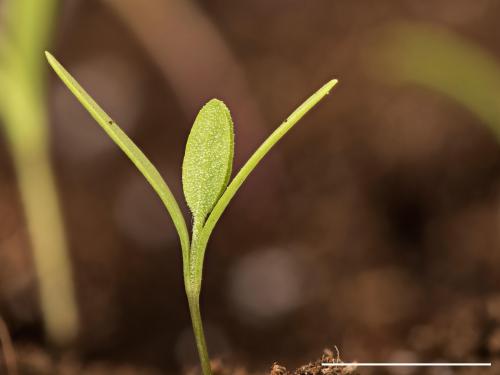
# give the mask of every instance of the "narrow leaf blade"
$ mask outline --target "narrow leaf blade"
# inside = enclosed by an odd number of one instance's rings
[[[183,252],[183,259],[185,266],[189,263],[189,236],[185,221],[181,211],[174,197],[169,188],[155,167],[143,153],[109,116],[90,96],[69,73],[50,53],[46,52],[47,60],[58,76],[84,107],[109,136],[120,148],[136,166],[157,193],[164,204],[172,219],[177,230],[180,240]]]
[[[182,170],[183,189],[186,201],[193,214],[195,222],[202,224],[206,217],[213,208],[227,185],[232,169],[234,146],[234,139],[233,124],[229,110],[223,102],[212,98],[199,112],[195,120],[187,141]]]
[[[261,145],[254,153],[237,174],[218,201],[214,208],[207,219],[200,236],[200,248],[204,249],[215,226],[231,200],[244,182],[264,157],[281,138],[305,115],[329,93],[338,81],[335,79],[328,82],[324,85],[297,108]],[[203,264],[204,253],[198,259],[201,265]],[[201,272],[199,277],[201,280]]]

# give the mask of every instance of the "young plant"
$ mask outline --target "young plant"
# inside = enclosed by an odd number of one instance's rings
[[[184,282],[198,351],[204,375],[210,375],[211,371],[200,311],[199,299],[201,289],[203,265],[206,247],[213,229],[231,200],[248,176],[270,150],[302,117],[330,92],[337,80],[329,81],[301,105],[274,131],[254,153],[229,184],[232,168],[234,144],[233,124],[229,110],[221,100],[211,99],[200,111],[195,120],[187,141],[182,170],[182,179],[185,198],[193,216],[192,236],[190,238],[185,220],[177,203],[169,188],[155,167],[142,152],[53,56],[46,52],[47,60],[56,73],[90,114],[136,166],[160,197],[171,217],[179,235],[182,250]]]

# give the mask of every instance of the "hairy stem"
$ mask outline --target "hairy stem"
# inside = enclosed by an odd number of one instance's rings
[[[201,364],[203,375],[210,375],[212,374],[210,365],[210,361],[206,343],[202,320],[201,316],[199,300],[199,294],[192,296],[188,295],[188,299],[191,318],[195,339],[198,352]]]
[[[200,270],[199,258],[201,250],[200,247],[199,235],[203,227],[204,220],[194,219],[193,226],[190,252],[189,256],[188,275],[185,275],[185,287],[187,296],[194,335],[203,373],[203,375],[211,375],[210,361],[207,348],[204,332],[200,309],[199,300],[201,289],[201,281],[198,277]]]

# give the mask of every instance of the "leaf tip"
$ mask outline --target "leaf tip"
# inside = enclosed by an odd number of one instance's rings
[[[220,99],[216,98],[212,98],[202,107],[205,108],[212,108],[226,111],[230,111],[229,110],[226,104]]]
[[[55,60],[53,56],[50,52],[46,51],[44,51],[44,53],[46,57],[46,59],[50,62],[54,60]]]
[[[220,104],[224,104],[224,102],[220,99],[217,98],[213,98],[209,100],[206,104],[215,104],[219,105]]]
[[[325,89],[327,93],[328,94],[338,82],[338,79],[332,79],[323,86],[323,89]]]
[[[56,58],[50,53],[50,52],[46,51],[44,52],[47,60],[50,66],[57,72],[57,68],[59,64],[60,65]]]

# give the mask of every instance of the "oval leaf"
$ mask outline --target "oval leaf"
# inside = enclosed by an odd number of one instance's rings
[[[232,168],[234,145],[234,139],[233,124],[229,110],[223,102],[212,98],[199,112],[195,120],[187,141],[182,170],[182,179],[185,198],[195,220],[202,223],[205,218],[210,212],[225,189],[228,183]]]
[[[204,243],[202,249],[206,245],[213,229],[228,205],[238,190],[251,173],[266,155],[285,134],[297,124],[300,119],[304,116],[322,100],[333,88],[338,82],[335,78],[325,84],[297,108],[261,145],[239,171],[229,185],[220,198],[211,212],[203,228],[200,241]],[[204,258],[202,253],[201,259]]]

